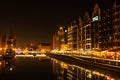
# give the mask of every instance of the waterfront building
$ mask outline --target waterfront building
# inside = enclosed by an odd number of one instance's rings
[[[79,34],[80,30],[79,23],[79,19],[78,18],[74,20],[68,27],[68,49],[71,50],[78,50],[80,45],[79,44]]]
[[[116,48],[120,47],[120,3],[119,5],[120,1],[120,0],[115,0],[115,2],[113,6],[113,28],[114,34],[113,32],[114,38],[113,43],[113,47]]]
[[[40,43],[39,48],[39,49],[41,52],[42,53],[50,52],[51,48],[51,44],[49,43]]]
[[[53,42],[52,47],[53,45],[53,50],[67,50],[67,31],[68,33],[67,28],[63,27],[60,27],[58,31],[53,35]]]
[[[91,34],[92,36],[91,31],[91,19],[88,13],[89,12],[85,12],[84,18],[83,21],[82,34],[82,43],[83,41],[82,45],[83,44],[82,48],[85,50],[91,50],[92,46],[91,45],[92,41],[91,43],[92,38]]]
[[[92,49],[101,49],[102,47],[102,35],[101,37],[102,33],[101,31],[102,31],[101,24],[100,20],[101,22],[101,11],[98,5],[99,4],[95,4],[94,9],[92,13],[92,22],[91,20],[92,31],[91,29],[92,35],[90,36],[92,36],[91,40],[92,38],[91,42],[92,41],[91,47],[92,45]]]

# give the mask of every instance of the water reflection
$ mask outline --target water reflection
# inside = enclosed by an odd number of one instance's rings
[[[0,80],[3,79],[1,78],[8,74],[10,73],[11,75],[12,71],[16,70],[15,69],[15,59],[14,58],[12,59],[7,59],[0,61]]]
[[[52,65],[50,59],[43,57],[17,57],[14,59],[7,59],[0,61],[0,80],[56,80],[52,71],[53,71],[52,69]]]
[[[15,70],[15,59],[14,58],[12,59],[6,59],[5,62],[5,69],[9,71],[11,71]]]
[[[30,57],[25,58],[23,57],[18,57],[14,59],[8,59],[1,61],[0,62],[0,80],[26,80],[24,79],[29,80],[56,80],[56,76],[57,78],[57,80],[120,80],[120,74],[110,72],[94,70],[93,70],[91,66],[91,69],[90,69],[66,63],[52,58],[51,59],[43,57],[42,58],[40,57],[34,57],[36,58]]]
[[[120,80],[119,76],[120,77],[119,73],[118,75],[115,75],[111,72],[104,72],[106,71],[102,72],[99,72],[96,70],[89,69],[82,67],[70,64],[67,64],[63,62],[52,58],[51,60],[52,60],[53,67],[53,71],[57,77],[58,79],[59,80]]]

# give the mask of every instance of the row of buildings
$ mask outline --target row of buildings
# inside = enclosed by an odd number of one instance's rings
[[[95,4],[92,13],[90,13],[91,15],[86,11],[84,15],[84,17],[80,17],[76,19],[72,22],[66,27],[60,27],[58,31],[53,35],[53,50],[86,50],[97,49],[104,50],[112,48],[116,48],[120,47],[120,3],[119,5],[120,1],[119,0],[115,0],[115,1],[112,6],[108,6],[107,8],[101,7],[101,5]]]
[[[14,34],[10,34],[8,35],[0,33],[0,54],[1,54],[7,49],[11,49],[16,48],[16,38]]]

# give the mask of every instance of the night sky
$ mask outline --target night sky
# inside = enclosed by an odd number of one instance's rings
[[[7,34],[11,32],[12,31],[14,32],[17,38],[17,45],[19,46],[24,45],[24,44],[33,42],[34,43],[46,42],[50,42],[52,41],[52,37],[55,32],[56,31],[57,31],[60,26],[66,26],[70,23],[76,18],[80,16],[82,16],[82,18],[85,11],[89,11],[89,12],[93,11],[94,4],[97,3],[102,4],[106,4],[103,2],[107,2],[107,6],[111,0],[67,0],[70,2],[68,2],[64,0],[57,0],[53,1],[51,0],[45,1],[47,0],[41,1],[42,0],[37,1],[33,0],[26,1],[22,1],[20,2],[16,0],[17,1],[5,1],[0,2],[0,32],[3,33],[7,33]]]

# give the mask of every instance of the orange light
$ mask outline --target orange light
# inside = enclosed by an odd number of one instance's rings
[[[110,77],[108,76],[106,76],[107,80],[110,80]]]

